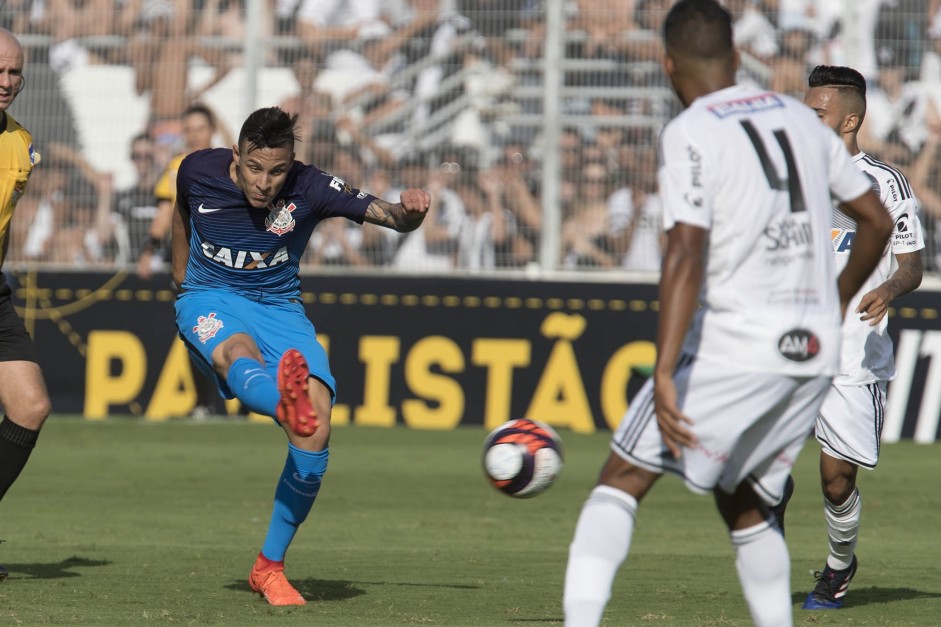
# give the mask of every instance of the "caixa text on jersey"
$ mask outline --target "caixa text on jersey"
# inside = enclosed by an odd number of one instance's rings
[[[202,242],[201,247],[204,256],[213,261],[228,268],[249,270],[269,268],[287,262],[289,258],[287,248],[283,246],[275,251],[260,252],[239,250],[234,250],[230,248],[217,246],[207,242]]]

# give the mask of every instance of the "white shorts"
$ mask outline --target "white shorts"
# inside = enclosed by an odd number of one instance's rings
[[[654,412],[653,379],[648,380],[635,397],[612,439],[612,450],[627,461],[653,472],[669,471],[681,476],[691,491],[705,495],[717,487],[727,493],[733,493],[741,481],[748,481],[762,499],[772,506],[781,500],[788,475],[802,448],[811,435],[818,410],[830,385],[831,376],[798,377],[762,372],[748,371],[684,355],[680,360],[674,375],[680,409],[695,422],[690,427],[700,443],[695,449],[684,448],[680,460],[675,459],[664,445]]]
[[[885,399],[887,384],[884,380],[865,385],[832,385],[821,407],[816,421],[815,432],[817,440],[821,443],[824,453],[834,458],[841,459],[867,469],[874,469],[878,461],[884,417]]]

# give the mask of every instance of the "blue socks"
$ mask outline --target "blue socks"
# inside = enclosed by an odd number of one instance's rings
[[[275,492],[274,505],[271,520],[262,550],[263,557],[275,562],[281,562],[299,526],[306,518],[319,492],[321,481],[326,470],[329,456],[327,448],[319,453],[302,450],[289,443],[287,458]],[[227,384],[236,397],[251,411],[274,417],[280,397],[276,381],[259,362],[249,358],[240,358],[231,365],[227,375]]]
[[[244,357],[236,360],[230,367],[226,377],[226,384],[235,395],[250,411],[268,416],[275,417],[280,395],[276,380],[268,373],[263,364],[251,358]]]
[[[304,451],[289,443],[287,459],[276,489],[272,517],[261,553],[269,560],[278,562],[283,560],[288,547],[292,541],[299,526],[306,518],[319,492],[322,478],[326,470],[329,456],[329,448],[319,452]]]

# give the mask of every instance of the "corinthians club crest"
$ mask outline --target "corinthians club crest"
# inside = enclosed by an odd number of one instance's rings
[[[291,203],[285,206],[285,200],[279,199],[275,205],[271,207],[269,214],[265,220],[266,230],[280,236],[293,230],[296,223],[291,213],[296,209],[295,204]]]

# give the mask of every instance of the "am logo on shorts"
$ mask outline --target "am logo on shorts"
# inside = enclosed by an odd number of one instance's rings
[[[811,332],[804,329],[792,329],[784,334],[779,340],[778,345],[779,352],[786,358],[792,361],[799,362],[804,362],[813,358],[819,353],[820,347],[819,340],[816,335]]]
[[[206,316],[198,316],[197,323],[193,328],[193,332],[197,334],[199,341],[204,344],[210,339],[216,335],[219,329],[221,329],[224,325],[221,319],[216,319],[216,312],[211,312]]]

